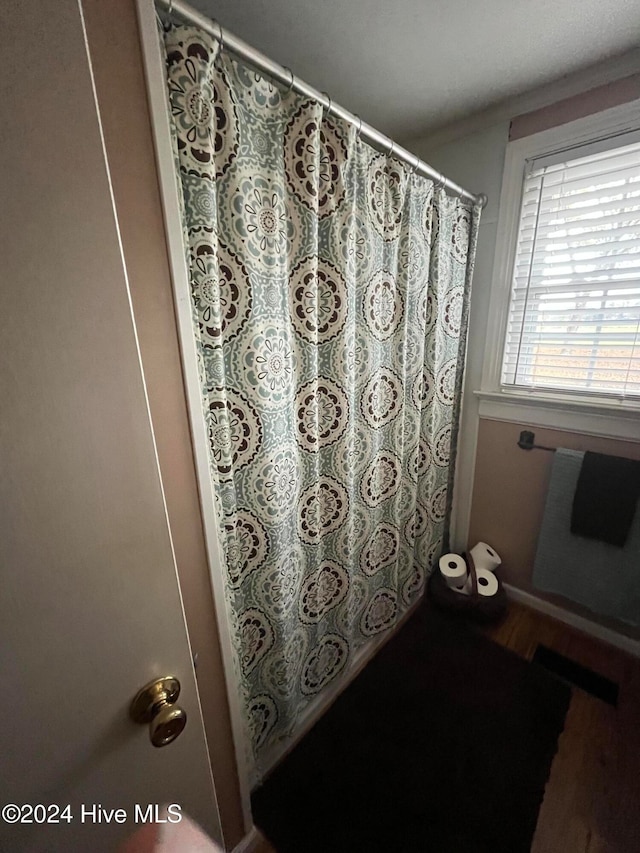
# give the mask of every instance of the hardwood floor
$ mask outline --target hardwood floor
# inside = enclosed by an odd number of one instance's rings
[[[505,622],[487,632],[493,639],[528,659],[532,657],[539,642],[619,683],[619,702],[617,709],[575,688],[548,782],[532,847],[532,853],[638,853],[640,849],[640,661],[521,605],[512,602]]]
[[[531,853],[640,853],[640,661],[522,605],[511,601],[508,615],[503,624],[485,631],[491,638],[530,661],[539,642],[609,678],[619,684],[619,701],[617,709],[575,688],[551,771],[539,817]],[[264,838],[254,853],[277,853]]]

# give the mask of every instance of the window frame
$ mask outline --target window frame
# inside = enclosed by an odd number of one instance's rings
[[[530,423],[535,425],[626,439],[640,440],[640,401],[587,394],[506,386],[501,383],[502,364],[512,288],[512,276],[516,253],[524,175],[530,161],[582,145],[640,130],[640,99],[516,140],[507,142],[500,201],[481,387],[476,393],[480,400],[480,417]]]

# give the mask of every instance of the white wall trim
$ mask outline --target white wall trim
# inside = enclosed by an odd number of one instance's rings
[[[164,218],[183,368],[203,523],[221,646],[239,780],[245,831],[250,832],[253,825],[251,814],[248,757],[250,753],[241,702],[240,689],[235,672],[235,659],[231,636],[231,615],[228,611],[226,591],[223,576],[215,503],[209,468],[208,443],[203,413],[195,340],[193,333],[189,279],[183,246],[182,227],[174,164],[163,62],[157,33],[154,0],[136,0],[142,51]]]
[[[297,722],[295,730],[289,737],[277,743],[265,754],[262,769],[264,778],[270,773],[311,729],[326,712],[329,708],[362,671],[384,645],[392,639],[414,613],[423,600],[422,595],[419,600],[412,605],[393,628],[385,634],[374,639],[360,648],[355,654],[350,665],[333,685],[309,704]]]
[[[469,399],[469,390],[463,386],[463,392],[459,420],[458,442],[454,476],[452,510],[450,527],[449,546],[453,552],[461,552],[466,549],[470,525],[473,491],[475,480],[475,467],[478,439],[478,419],[473,398]],[[468,354],[465,358],[465,372],[467,368]]]
[[[251,829],[233,849],[232,853],[252,853],[253,850],[256,849],[261,840],[261,837],[256,827],[252,824]]]
[[[575,433],[627,441],[640,442],[640,412],[620,408],[607,412],[603,407],[599,408],[561,400],[530,400],[525,397],[497,393],[477,392],[479,399],[479,417],[483,419],[517,423]]]
[[[523,604],[574,628],[596,639],[606,643],[631,655],[640,658],[640,641],[636,640],[590,620],[509,584],[503,583],[508,596],[512,600]]]

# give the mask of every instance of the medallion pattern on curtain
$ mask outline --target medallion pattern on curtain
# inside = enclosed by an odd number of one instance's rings
[[[390,629],[422,594],[430,568],[441,549],[451,500],[452,463],[464,346],[465,315],[479,213],[360,140],[354,127],[325,116],[317,103],[266,80],[241,62],[219,52],[215,40],[196,28],[177,26],[164,32],[171,116],[175,142],[202,388],[203,410],[209,434],[211,476],[218,504],[230,615],[255,758],[292,732],[306,707],[347,668],[355,652],[371,639]]]

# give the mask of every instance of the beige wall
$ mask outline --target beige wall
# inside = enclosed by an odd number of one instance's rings
[[[240,798],[219,641],[205,549],[182,374],[168,262],[134,0],[82,0],[100,110],[141,351],[186,616],[192,648],[198,654],[197,679],[227,850],[232,848],[244,834]]]
[[[606,109],[640,98],[640,74],[634,74],[621,79],[607,83],[575,96],[563,99],[545,107],[525,113],[511,120],[509,139],[514,140],[585,117]]]
[[[568,605],[565,600],[533,590],[531,580],[538,535],[540,531],[553,458],[553,453],[539,450],[525,451],[516,446],[521,430],[529,430],[535,432],[535,443],[551,447],[561,447],[583,451],[588,450],[636,459],[640,459],[640,443],[583,435],[521,424],[487,420],[480,420],[469,539],[470,547],[478,541],[485,541],[494,546],[504,562],[499,574],[503,580],[519,588],[583,613],[577,605]],[[615,630],[624,630],[634,636],[640,636],[640,631],[626,630],[617,622]],[[606,620],[597,620],[609,625],[614,624]]]

